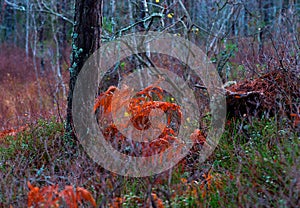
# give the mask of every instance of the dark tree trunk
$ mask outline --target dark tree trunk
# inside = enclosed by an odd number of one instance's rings
[[[3,29],[4,33],[3,38],[7,43],[12,44],[14,43],[13,34],[15,30],[14,15],[14,9],[10,6],[6,6],[4,7],[3,22]],[[1,29],[0,31],[1,33]]]
[[[76,0],[75,5],[75,9],[74,28],[72,38],[72,53],[71,57],[70,78],[69,87],[68,102],[67,111],[66,126],[66,130],[68,134],[74,137],[72,113],[72,104],[73,92],[78,74],[89,56],[100,47],[101,38],[100,36],[101,32],[102,20],[102,10],[103,0]]]
[[[43,54],[41,58],[40,57],[40,61],[41,73],[44,74],[45,70],[44,52],[44,25],[45,21],[44,16],[40,13],[39,12],[38,18],[40,26],[39,25],[38,32],[38,41],[40,46],[39,49],[42,54]]]

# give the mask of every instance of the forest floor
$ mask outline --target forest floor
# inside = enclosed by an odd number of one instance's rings
[[[40,120],[35,124],[30,125],[14,135],[1,137],[0,153],[1,157],[0,166],[0,207],[25,207],[28,203],[33,205],[39,203],[40,207],[50,203],[63,205],[67,203],[74,208],[76,204],[80,205],[80,198],[74,197],[72,202],[70,196],[76,195],[65,191],[70,186],[83,189],[86,194],[80,207],[91,206],[94,198],[96,204],[101,207],[240,207],[295,207],[299,206],[300,182],[300,146],[299,135],[288,124],[286,120],[273,119],[253,119],[251,123],[244,120],[228,120],[225,131],[215,151],[204,163],[191,162],[190,164],[186,162],[180,163],[169,171],[152,177],[140,178],[123,177],[106,171],[90,159],[80,145],[67,140],[64,131],[63,124],[52,120]]]
[[[56,81],[49,83],[50,79],[48,75],[37,77],[32,70],[33,65],[29,60],[22,64],[26,57],[22,51],[18,51],[19,58],[14,56],[16,48],[11,52],[7,50],[4,57],[0,52],[1,66],[0,87],[1,91],[0,116],[1,125],[0,138],[0,207],[62,207],[179,207],[300,207],[300,138],[297,117],[291,112],[286,117],[274,112],[272,116],[254,115],[233,111],[231,116],[227,119],[224,132],[216,149],[204,163],[197,163],[197,156],[200,152],[195,151],[170,170],[154,176],[142,178],[123,177],[112,173],[102,168],[90,158],[78,142],[70,139],[65,132],[64,127],[65,105],[66,101],[64,96],[56,92]],[[262,83],[260,78],[243,84],[239,84],[228,88],[232,101],[232,109],[241,108],[239,100],[248,96],[243,89],[254,92],[267,88]],[[42,102],[37,102],[38,96],[42,96]],[[271,90],[276,87],[272,79]],[[253,96],[254,100],[263,98]],[[246,101],[243,107],[248,108]],[[265,103],[264,110],[269,106]]]

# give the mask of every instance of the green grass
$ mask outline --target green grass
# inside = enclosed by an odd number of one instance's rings
[[[39,187],[58,184],[60,188],[69,185],[84,187],[90,191],[98,204],[105,207],[111,205],[118,197],[122,198],[123,207],[140,207],[146,203],[147,205],[158,203],[150,194],[154,192],[165,207],[299,207],[300,185],[300,141],[298,133],[288,125],[287,121],[280,122],[274,119],[252,119],[251,123],[246,121],[236,120],[227,125],[219,144],[213,154],[203,164],[192,163],[188,168],[182,169],[181,164],[166,172],[156,176],[145,178],[131,178],[123,177],[112,174],[100,167],[92,161],[78,144],[69,145],[69,141],[64,134],[63,124],[52,120],[41,120],[16,136],[17,137],[8,136],[1,139],[0,152],[0,206],[26,207],[28,190],[26,183],[28,181]],[[203,174],[209,171],[211,176],[210,184],[206,183]]]

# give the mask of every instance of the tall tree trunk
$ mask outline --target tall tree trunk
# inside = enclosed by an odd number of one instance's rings
[[[39,48],[40,52],[42,55],[40,59],[40,62],[41,74],[44,74],[45,70],[45,66],[44,53],[45,52],[44,47],[44,27],[45,21],[44,17],[40,12],[38,15],[39,25],[40,25],[38,29],[38,36]]]
[[[30,17],[30,4],[29,0],[26,0],[26,26],[25,31],[26,29],[25,42],[25,48],[27,58],[29,54],[29,34],[30,30],[29,26],[30,22],[29,23]]]
[[[74,27],[72,38],[72,49],[70,73],[69,91],[68,98],[67,114],[66,123],[66,130],[69,135],[76,137],[73,130],[72,107],[72,103],[73,93],[77,77],[80,71],[88,57],[95,51],[100,47],[101,38],[100,36],[101,32],[102,20],[102,10],[103,0],[76,0],[75,4],[75,8]]]
[[[37,53],[38,33],[36,18],[36,16],[35,12],[32,12],[31,15],[33,25],[33,29],[34,33],[33,34],[32,51],[33,66],[35,73],[37,83],[37,87],[39,100],[39,110],[41,111],[43,108],[43,102],[41,94],[40,74],[40,73],[38,69],[37,62]]]

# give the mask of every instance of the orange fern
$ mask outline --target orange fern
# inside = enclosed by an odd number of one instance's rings
[[[112,102],[113,95],[117,88],[114,86],[110,86],[108,90],[106,92],[102,93],[98,96],[94,105],[94,113],[101,105],[104,109],[104,112],[107,113],[109,113],[111,110],[111,100]]]
[[[151,193],[151,197],[157,208],[164,208],[165,207],[163,203],[162,199],[159,198],[156,193]]]
[[[109,208],[121,208],[123,203],[125,202],[124,198],[119,197],[115,197],[112,202],[109,206]]]
[[[50,207],[59,207],[59,198],[57,197],[58,191],[58,187],[56,186],[49,186],[41,188],[32,186],[30,182],[28,180],[27,184],[30,191],[28,194],[28,207],[33,207],[31,206],[37,207],[35,206]]]
[[[39,187],[34,187],[28,180],[27,184],[30,191],[29,190],[28,197],[28,207],[41,207],[50,208],[54,207],[54,208],[58,207],[63,203],[61,202],[65,202],[68,207],[72,208],[76,208],[78,207],[78,203],[80,204],[84,201],[90,202],[94,208],[95,206],[96,208],[96,203],[90,192],[83,188],[79,187],[77,187],[74,192],[74,190],[73,186],[66,186],[65,189],[59,192],[58,190],[58,186],[57,185],[53,186],[47,186],[40,189]]]
[[[138,156],[149,156],[160,153],[166,150],[175,142],[179,144],[178,152],[180,149],[180,143],[177,139],[177,129],[173,129],[169,127],[173,121],[178,123],[180,125],[182,117],[181,107],[177,104],[164,101],[163,100],[165,93],[161,87],[152,85],[145,88],[131,97],[130,93],[130,89],[125,86],[120,90],[114,86],[109,87],[108,90],[100,94],[96,99],[94,107],[94,112],[99,108],[105,109],[99,113],[98,121],[101,127],[104,137],[111,142],[113,147],[121,151],[130,144],[131,153],[126,153],[126,154]],[[149,129],[151,125],[150,114],[159,117],[154,110],[159,109],[158,114],[162,111],[166,114],[167,118],[166,124],[162,124],[158,123],[156,127],[161,130],[161,134],[156,138],[145,138],[145,142],[142,142],[138,145],[134,145],[130,138],[126,138],[123,134],[120,133],[113,121],[111,114],[116,115],[121,112],[124,113],[123,111],[118,112],[122,107],[126,107],[126,113],[131,118],[128,120],[120,124],[122,128],[128,128],[129,125],[133,125],[137,129],[142,131]],[[206,140],[204,136],[200,130],[195,130],[191,137],[194,142],[203,145]],[[112,101],[114,105],[112,109]]]
[[[206,141],[206,139],[204,135],[199,129],[195,129],[193,133],[192,133],[190,137],[192,141],[196,144],[200,144],[203,145]]]

